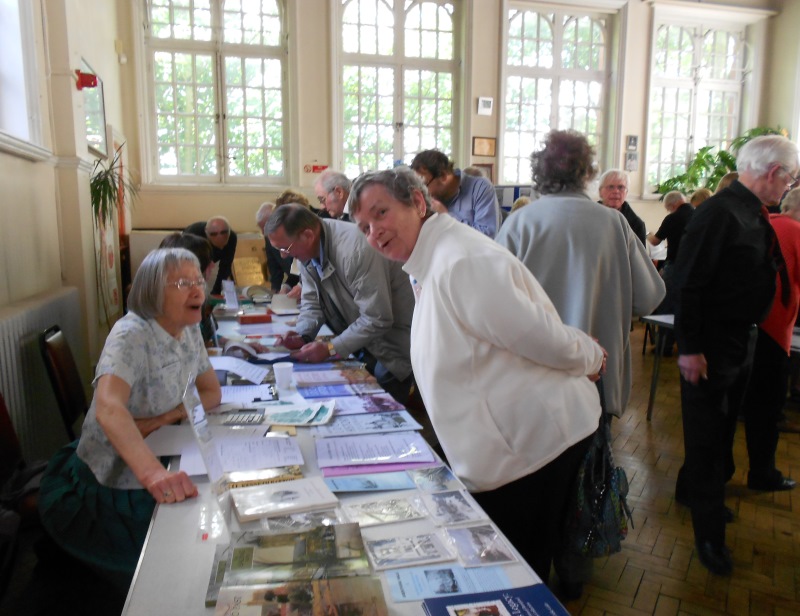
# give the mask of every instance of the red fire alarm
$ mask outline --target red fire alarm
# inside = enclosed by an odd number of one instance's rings
[[[75,71],[77,77],[77,81],[76,86],[79,91],[85,88],[93,88],[97,87],[97,76],[94,74],[81,72],[78,68]]]

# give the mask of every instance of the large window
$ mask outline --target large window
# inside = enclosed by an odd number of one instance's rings
[[[744,29],[721,29],[702,24],[657,23],[654,34],[652,72],[649,105],[646,180],[650,192],[663,180],[683,172],[689,159],[703,146],[714,146],[726,148],[739,131],[743,70],[745,58]]]
[[[410,158],[422,149],[437,148],[450,155],[456,147],[454,142],[456,109],[456,50],[459,44],[456,28],[456,3],[451,0],[341,0],[341,92],[342,118],[340,143],[343,172],[352,178],[367,170],[393,167],[396,162],[410,162]]]
[[[156,179],[182,182],[277,183],[284,179],[287,155],[286,142],[284,67],[285,47],[283,33],[282,6],[275,0],[149,0],[149,21],[146,33],[146,44],[151,81],[150,145],[152,165]]]
[[[608,16],[571,11],[538,10],[521,6],[510,7],[507,16],[507,37],[503,110],[503,134],[500,182],[513,184],[530,183],[530,154],[539,148],[544,137],[551,129],[572,129],[584,133],[596,147],[603,134],[603,120],[606,95],[604,89],[608,74]]]

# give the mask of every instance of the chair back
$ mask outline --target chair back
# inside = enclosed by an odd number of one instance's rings
[[[86,413],[88,406],[85,392],[77,366],[65,336],[58,326],[54,325],[45,330],[39,338],[41,352],[69,438],[73,441],[76,437],[73,427],[77,419]]]

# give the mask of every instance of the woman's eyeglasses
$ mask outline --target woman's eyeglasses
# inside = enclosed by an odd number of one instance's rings
[[[206,282],[202,279],[192,280],[182,278],[176,281],[166,283],[166,286],[170,286],[175,287],[179,290],[184,291],[182,290],[190,289],[196,287],[203,289],[206,287]]]

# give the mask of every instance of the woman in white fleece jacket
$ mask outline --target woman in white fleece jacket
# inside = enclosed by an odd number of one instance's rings
[[[350,213],[374,249],[390,259],[404,262],[416,296],[411,335],[411,358],[416,381],[437,435],[452,468],[545,583],[561,534],[561,525],[570,486],[600,418],[599,399],[595,384],[605,360],[603,349],[580,330],[564,325],[546,294],[529,270],[505,248],[446,214],[431,214],[429,193],[419,177],[408,168],[365,173],[354,182],[349,201]]]

